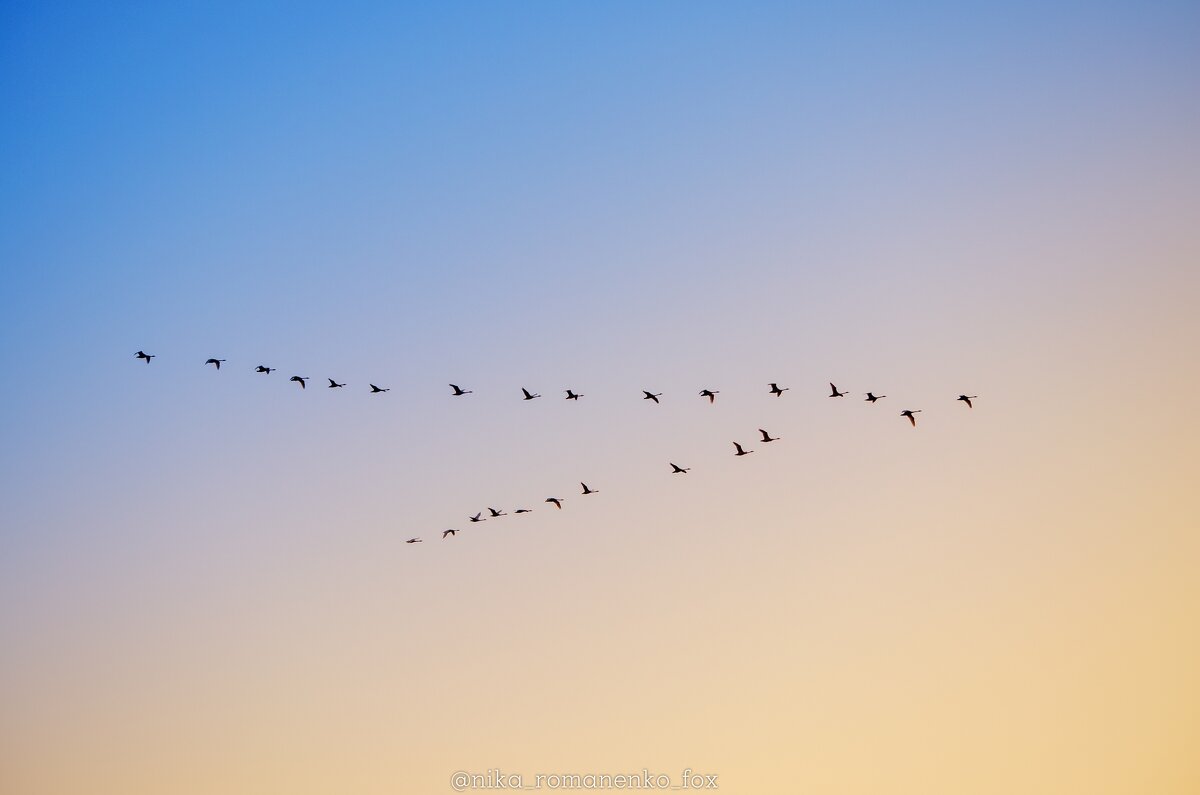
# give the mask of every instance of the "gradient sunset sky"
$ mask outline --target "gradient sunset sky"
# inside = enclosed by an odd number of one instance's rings
[[[7,3],[0,4],[0,430],[0,793],[18,795],[394,795],[450,792],[455,771],[535,774],[710,773],[728,793],[1185,795],[1200,792],[1200,11],[1196,2],[964,3]],[[487,505],[534,513],[468,524]],[[921,408],[915,430],[898,413]],[[474,390],[452,400],[447,382]]]

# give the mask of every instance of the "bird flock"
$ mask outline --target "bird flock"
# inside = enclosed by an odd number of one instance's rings
[[[502,509],[487,507],[488,516],[484,518],[482,510],[468,517],[469,523],[478,523],[510,515]],[[900,412],[900,417],[908,420],[913,428],[917,425],[916,414],[922,413],[922,409],[905,409]],[[472,390],[449,383],[450,397],[461,397],[473,394]],[[768,384],[768,394],[779,397],[791,389],[772,382]],[[720,391],[704,388],[697,394],[712,405]],[[752,454],[754,450],[745,448],[740,442],[733,441],[734,457],[741,457]],[[642,390],[643,399],[659,405],[663,393]],[[307,389],[307,382],[313,379],[308,376],[293,375],[287,380],[298,384],[301,390]],[[761,438],[757,441],[763,444],[779,441],[781,437],[772,437],[766,429],[758,428]],[[562,511],[565,498],[553,496],[544,499],[545,503]],[[672,475],[688,474],[692,469],[668,461]],[[850,394],[830,382],[830,398],[843,398]],[[521,386],[522,400],[529,401],[541,398],[540,394]],[[888,396],[869,391],[865,393],[864,401],[873,404]],[[968,408],[972,408],[977,395],[960,394],[955,400],[965,403]],[[134,357],[149,364],[157,355],[138,350]],[[565,388],[565,400],[578,401],[586,395]],[[219,372],[226,359],[214,358],[206,359],[204,366],[212,365]],[[255,373],[269,375],[278,369],[260,364],[253,369]],[[383,394],[391,390],[368,382],[369,394]],[[581,496],[598,494],[599,490],[581,482]],[[343,389],[348,385],[327,377],[328,389]],[[456,536],[459,530],[452,528],[442,531],[442,539]],[[512,511],[514,515],[530,513],[533,509],[521,507]],[[413,537],[406,540],[407,544],[424,543],[420,537]]]

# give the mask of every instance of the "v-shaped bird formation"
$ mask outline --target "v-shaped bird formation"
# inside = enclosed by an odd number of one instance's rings
[[[479,523],[509,515],[502,509],[487,507],[489,515],[486,519],[481,511],[467,517],[470,523]],[[904,409],[898,416],[908,421],[913,428],[917,427],[916,413],[922,413],[923,409]],[[642,390],[642,399],[660,406],[665,393]],[[767,386],[767,394],[778,398],[791,389],[771,381]],[[474,394],[472,390],[448,383],[451,398]],[[738,441],[733,441],[734,457],[741,457],[752,454],[755,450],[747,449]],[[712,405],[720,391],[705,388],[697,394]],[[977,395],[960,394],[954,400],[965,404],[968,409],[973,409],[973,401],[979,399]],[[766,429],[758,428],[761,438],[757,441],[764,444],[779,441],[781,437],[773,437]],[[210,357],[203,362],[204,366],[212,365],[215,371],[221,371],[225,358]],[[670,475],[688,474],[691,469],[669,461]],[[522,386],[520,390],[522,401],[537,400],[541,395]],[[851,393],[839,389],[833,382],[829,382],[830,398],[845,397]],[[550,496],[543,501],[561,511],[566,498]],[[133,356],[147,365],[158,356],[139,350]],[[373,383],[367,383],[368,394],[376,395],[389,392],[390,388],[381,387]],[[287,380],[297,383],[303,391],[311,377],[294,375]],[[865,393],[864,401],[873,404],[887,396],[869,391]],[[252,368],[254,373],[269,375],[278,369],[260,364]],[[586,395],[564,388],[565,399],[577,402]],[[581,495],[588,496],[601,492],[580,481]],[[347,385],[327,376],[329,389],[345,389]],[[456,537],[460,530],[452,528],[442,531],[442,539]],[[522,507],[512,511],[514,515],[531,513],[532,509]],[[421,543],[422,539],[415,537],[405,540],[407,544]]]

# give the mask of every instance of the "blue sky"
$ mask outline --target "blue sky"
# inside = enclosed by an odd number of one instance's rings
[[[733,791],[1025,791],[1166,791],[1195,774],[1176,756],[1200,645],[1195,633],[1194,417],[1197,274],[1199,8],[1193,3],[688,3],[287,3],[3,4],[0,8],[0,429],[0,704],[0,763],[27,793],[437,791],[454,769],[493,765],[613,771],[649,763],[716,770]],[[441,542],[439,533],[489,504],[540,510]],[[782,439],[744,460],[729,454],[762,426]],[[828,380],[852,391],[854,400],[826,399]],[[570,495],[561,514],[540,502],[551,493]],[[802,771],[782,768],[799,747],[809,755]],[[447,398],[449,381],[475,390],[464,400]],[[971,411],[953,401],[961,391],[983,396]],[[662,407],[640,401],[641,389],[665,392]],[[867,388],[890,395],[877,407],[861,402]],[[770,380],[791,388],[780,400],[764,394]],[[694,468],[686,478],[668,475],[668,460]],[[922,407],[916,431],[896,415]],[[303,394],[285,378],[313,377]]]

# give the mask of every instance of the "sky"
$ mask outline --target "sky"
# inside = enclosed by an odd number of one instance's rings
[[[452,792],[455,772],[536,775],[716,774],[723,792],[1188,794],[1200,788],[1200,511],[1197,394],[1200,329],[1200,9],[1194,3],[58,3],[0,3],[0,355],[0,791],[37,795]],[[466,517],[491,505],[510,515],[475,525]]]

